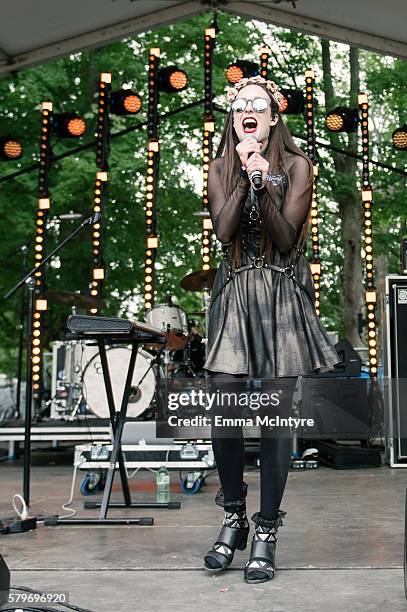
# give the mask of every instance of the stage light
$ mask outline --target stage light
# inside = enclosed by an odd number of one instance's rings
[[[48,309],[48,305],[47,300],[43,298],[38,298],[40,299],[36,299],[35,306],[36,311],[47,311]]]
[[[159,149],[159,142],[156,140],[150,140],[148,144],[148,151],[155,152],[153,153],[158,153]]]
[[[158,81],[159,89],[164,92],[169,93],[177,92],[186,89],[188,82],[188,78],[186,72],[182,70],[175,66],[169,66],[171,67],[162,68],[158,70]]]
[[[231,64],[230,64],[226,70],[226,77],[229,83],[234,84],[243,78],[249,78],[247,77],[257,76],[259,73],[259,67],[257,63],[243,60],[238,60]]]
[[[142,106],[141,98],[136,94],[129,90],[119,90],[111,93],[110,102],[110,108],[111,112],[117,115],[133,115],[139,112]]]
[[[63,138],[80,138],[86,131],[86,124],[84,120],[76,114],[65,112],[67,113],[54,114],[52,128],[55,134]]]
[[[104,272],[104,268],[94,268],[93,271],[93,279],[96,280],[104,280],[105,276]]]
[[[38,206],[39,210],[46,210],[50,208],[51,204],[50,198],[39,198],[38,202]],[[37,221],[37,225],[41,225],[40,221]]]
[[[392,136],[393,147],[398,150],[407,150],[407,124],[404,124],[404,126],[396,129],[393,131]]]
[[[305,105],[303,92],[301,90],[289,89],[281,89],[280,91],[284,98],[284,99],[280,104],[280,113],[285,114],[300,114],[304,112],[304,107]]]
[[[151,236],[147,238],[147,249],[154,249],[158,248],[158,238],[155,236]]]
[[[339,106],[328,113],[327,114],[325,119],[328,130],[332,132],[345,132],[347,133],[356,132],[358,128],[358,110],[355,108],[351,108]]]
[[[0,158],[4,161],[16,160],[22,157],[23,152],[23,148],[21,143],[17,140],[11,137],[0,137]]]

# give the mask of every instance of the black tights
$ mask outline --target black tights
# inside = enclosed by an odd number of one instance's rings
[[[260,514],[262,518],[273,520],[277,517],[287,480],[291,455],[291,437],[272,437],[264,435],[266,428],[261,426],[260,453]],[[221,484],[223,489],[225,506],[229,503],[241,499],[245,458],[245,451],[242,427],[228,428],[229,437],[219,437],[219,433],[215,434],[216,428],[212,426],[212,445]],[[236,375],[220,373],[210,373],[210,380],[216,384],[216,379],[230,382],[241,379],[242,375]]]

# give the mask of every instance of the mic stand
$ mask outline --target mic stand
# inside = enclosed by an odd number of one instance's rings
[[[95,219],[95,215],[86,219],[45,258],[42,261],[38,266],[34,266],[12,289],[5,294],[3,299],[7,300],[25,285],[28,287],[29,293],[27,329],[26,389],[25,416],[24,458],[23,479],[23,498],[28,508],[30,499],[30,466],[31,444],[32,401],[32,363],[30,349],[32,341],[32,323],[34,304],[35,282],[33,275],[35,272],[43,267],[70,241],[81,231],[84,226],[93,224],[98,221],[100,217]]]
[[[15,418],[19,419],[21,415],[21,392],[22,372],[22,368],[24,344],[24,327],[25,305],[25,292],[24,289],[21,293],[19,316],[19,324],[18,328],[19,332],[18,347],[17,381]],[[27,243],[19,248],[22,255],[22,266],[21,268],[22,276],[25,276],[26,271],[28,248]]]
[[[18,349],[17,372],[16,404],[14,416],[18,420],[21,416],[21,394],[22,372],[22,368],[24,345],[24,327],[25,305],[25,289],[21,293],[20,303],[18,333]],[[11,257],[19,252],[22,254],[22,260],[21,273],[22,277],[25,277],[27,264],[28,248],[35,240],[35,235],[34,237],[15,249],[9,252],[7,257]],[[48,226],[44,231],[44,235],[47,234],[50,228]]]
[[[19,314],[18,337],[18,349],[17,372],[16,404],[14,415],[15,419],[19,419],[21,415],[21,392],[22,372],[22,368],[24,344],[24,327],[25,305],[25,291],[23,290],[21,294]],[[35,241],[35,235],[34,237],[15,249],[9,252],[6,257],[9,258],[20,252],[22,256],[21,274],[23,278],[26,273],[28,251],[28,247]],[[48,231],[46,228],[45,233]]]

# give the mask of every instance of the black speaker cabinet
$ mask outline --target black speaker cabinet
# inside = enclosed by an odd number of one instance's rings
[[[387,463],[392,467],[407,467],[407,276],[393,275],[387,275],[385,294],[382,304],[383,323],[382,330],[384,385],[384,395],[386,442],[385,454]]]
[[[0,607],[7,603],[9,598],[10,582],[10,572],[8,567],[0,553]]]

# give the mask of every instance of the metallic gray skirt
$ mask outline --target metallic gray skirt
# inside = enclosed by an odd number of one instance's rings
[[[219,293],[228,276],[229,264],[224,258],[217,271],[211,295],[208,332],[208,351],[204,369],[209,371],[248,375],[255,378],[307,375],[334,370],[334,365],[341,361],[320,320],[313,303],[304,291],[292,279],[277,271],[264,268],[256,268],[243,271],[235,276]],[[310,265],[302,253],[295,265],[295,275],[314,297]],[[275,248],[270,263],[283,267],[293,264],[296,252],[293,248],[289,253],[282,254]]]

